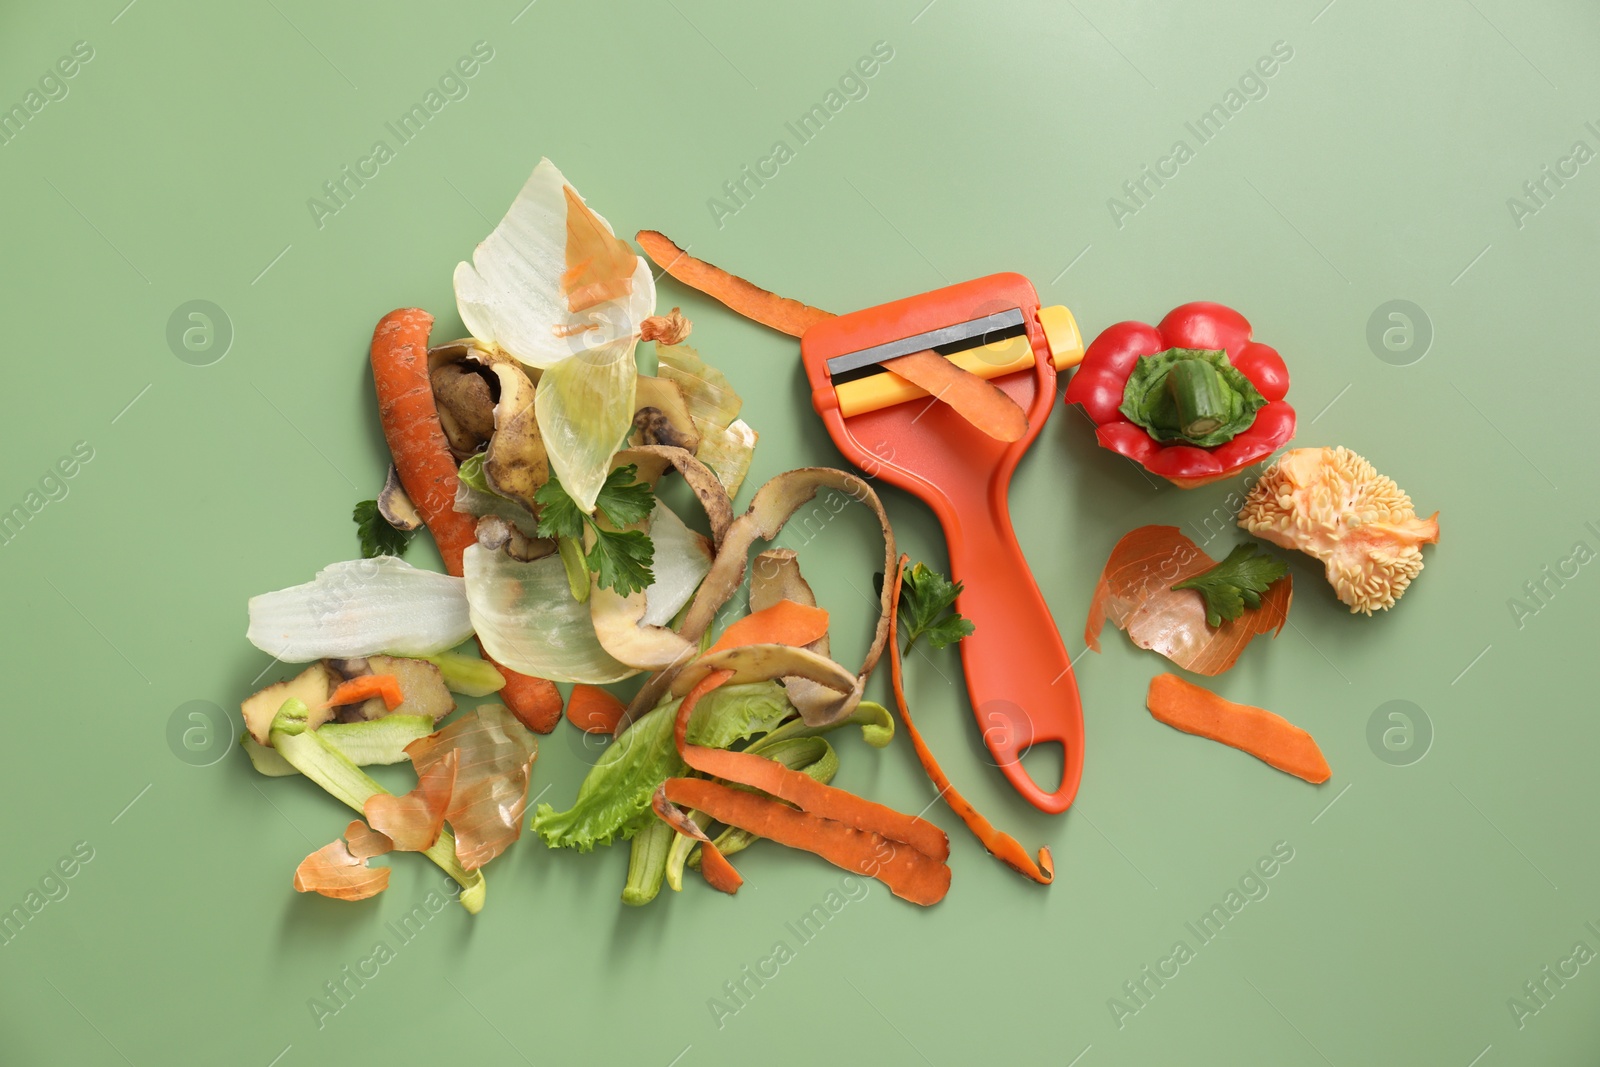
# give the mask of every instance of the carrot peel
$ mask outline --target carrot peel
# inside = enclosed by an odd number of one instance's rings
[[[1016,839],[995,827],[955,789],[916,727],[910,714],[904,694],[901,657],[897,632],[901,585],[909,556],[902,555],[897,564],[891,599],[889,646],[892,689],[899,713],[924,771],[951,809],[973,833],[988,852],[1020,874],[1042,884],[1052,883],[1054,875],[1053,857],[1047,847],[1040,847],[1037,862]]]
[[[818,322],[834,317],[832,313],[777,295],[723,269],[688,254],[660,232],[645,230],[635,236],[647,255],[675,279],[720,301],[738,314],[790,336],[799,337]],[[985,434],[1007,443],[1021,439],[1028,431],[1027,417],[1018,403],[998,387],[930,350],[886,360],[882,366],[952,407]]]
[[[1235,703],[1172,674],[1166,672],[1151,680],[1146,703],[1154,718],[1181,731],[1214,740],[1245,752],[1278,769],[1317,785],[1327,780],[1332,772],[1311,734],[1276,714],[1257,707]]]
[[[381,697],[388,711],[393,711],[405,700],[398,678],[392,674],[371,674],[349,679],[335,688],[326,702],[319,706],[323,709],[361,703],[373,697]]]
[[[784,598],[763,609],[753,612],[730,625],[706,651],[706,655],[735,647],[764,644],[781,644],[802,647],[820,639],[828,633],[829,617],[827,610]]]
[[[879,879],[898,896],[925,905],[939,901],[949,889],[948,838],[939,828],[916,816],[908,816],[823,783],[761,756],[694,745],[687,742],[687,725],[699,700],[734,677],[734,671],[723,669],[710,672],[681,701],[674,724],[675,742],[681,757],[693,769],[771,795],[767,796],[700,779],[669,778],[657,795],[656,813],[677,827],[667,801],[685,804],[732,826],[817,854],[838,866]],[[721,889],[738,875],[701,833],[689,834],[702,841],[702,871]]]

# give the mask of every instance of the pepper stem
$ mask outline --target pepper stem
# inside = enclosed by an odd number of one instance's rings
[[[1173,364],[1166,379],[1166,385],[1174,403],[1181,432],[1185,437],[1198,438],[1215,431],[1230,419],[1230,407],[1225,386],[1216,368],[1203,359],[1184,359]]]

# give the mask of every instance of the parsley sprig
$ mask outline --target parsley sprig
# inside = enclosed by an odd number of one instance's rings
[[[612,588],[622,596],[648,588],[654,581],[652,568],[654,551],[652,540],[644,531],[617,529],[644,520],[654,508],[655,496],[650,484],[636,481],[637,465],[626,465],[610,472],[596,498],[596,511],[612,529],[582,511],[553,475],[536,492],[533,499],[539,506],[538,534],[545,537],[570,538],[581,544],[586,528],[594,534],[594,542],[583,557],[601,588]]]
[[[1247,542],[1235,547],[1226,558],[1204,572],[1170,587],[1174,590],[1192,589],[1199,592],[1205,601],[1208,626],[1214,628],[1238,618],[1246,608],[1257,609],[1261,604],[1261,596],[1271,584],[1286,575],[1287,567],[1281,560],[1264,552],[1255,543]]]
[[[373,558],[380,555],[404,556],[415,531],[403,531],[392,526],[381,514],[376,500],[366,500],[358,503],[353,509],[352,518],[357,527],[363,558]]]
[[[907,636],[905,651],[909,652],[914,642],[924,635],[935,648],[943,649],[974,632],[974,625],[954,610],[953,604],[964,587],[919,562],[905,567],[900,594],[899,621]]]

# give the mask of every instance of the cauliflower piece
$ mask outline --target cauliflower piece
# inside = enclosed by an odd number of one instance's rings
[[[1425,521],[1417,518],[1410,497],[1389,478],[1378,473],[1368,460],[1344,447],[1295,449],[1286,453],[1260,479],[1249,495],[1237,521],[1246,531],[1281,547],[1302,551],[1326,563],[1326,576],[1341,601],[1355,611],[1370,615],[1375,608],[1390,609],[1423,567],[1421,545],[1439,541],[1438,512]]]

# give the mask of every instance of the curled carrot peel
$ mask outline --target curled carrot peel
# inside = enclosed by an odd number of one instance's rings
[[[613,733],[625,709],[625,705],[616,695],[598,686],[580,683],[574,685],[568,700],[566,711],[569,721],[586,733]]]
[[[1257,707],[1236,703],[1167,672],[1152,679],[1146,701],[1153,718],[1182,731],[1214,740],[1246,752],[1277,769],[1317,785],[1327,780],[1332,772],[1311,734],[1276,714]]]
[[[1004,442],[1018,441],[1026,434],[1028,427],[1027,415],[1017,402],[991,382],[970,372],[930,349],[882,361],[881,366],[947,404],[969,422],[989,436]]]
[[[373,333],[370,354],[381,425],[403,488],[433,537],[448,573],[459,578],[463,573],[462,560],[465,549],[476,541],[475,519],[454,510],[458,470],[440,423],[428,371],[427,348],[433,318],[417,307],[394,310],[382,318]],[[498,695],[524,725],[537,732],[549,733],[561,719],[562,696],[551,681],[518,674],[495,662],[507,683]]]
[[[801,647],[818,640],[828,633],[829,617],[827,610],[784,598],[763,609],[753,612],[730,625],[706,651],[707,655],[735,647],[765,644],[783,644]]]
[[[688,254],[663,234],[645,229],[635,236],[650,258],[677,280],[718,300],[740,315],[790,336],[800,337],[814,324],[836,316],[829,312],[775,294],[721,268]],[[930,349],[883,361],[882,366],[946,403],[987,435],[1006,442],[1019,440],[1027,431],[1027,417],[1015,400],[992,383],[960,367]]]
[[[686,733],[693,704],[709,692],[733,678],[733,671],[721,670],[709,675],[682,701],[675,724],[675,740],[680,753],[689,767],[728,781],[748,785],[819,816],[904,843],[941,862],[948,857],[948,837],[936,825],[817,781],[810,776],[758,755],[688,744]]]
[[[702,843],[701,873],[713,888],[731,895],[743,885],[743,878],[721,852],[698,824],[670,802],[666,781],[653,794],[652,805],[658,816],[676,831]]]
[[[899,713],[924,771],[948,805],[991,854],[1022,875],[1042,884],[1050,884],[1054,878],[1053,857],[1048,847],[1040,847],[1037,863],[1016,839],[995,827],[955,790],[916,727],[909,712],[903,689],[901,656],[897,636],[901,584],[909,556],[902,555],[897,565],[891,601],[889,648],[892,689]]]
[[[327,701],[321,705],[322,709],[360,703],[373,697],[381,697],[389,711],[393,711],[403,702],[404,698],[398,678],[392,674],[372,674],[349,679],[335,688]]]
[[[677,801],[706,812],[718,820],[820,856],[844,868],[879,879],[898,896],[926,906],[943,898],[949,884],[948,837],[932,824],[821,783],[765,757],[689,744],[686,735],[688,721],[700,699],[735,676],[731,670],[710,672],[682,699],[673,728],[680,757],[693,769],[770,794],[765,796],[695,779],[669,778],[655,798],[657,814],[675,824],[670,802]],[[702,869],[708,862],[718,873],[728,862],[703,835],[694,835],[702,841]]]

